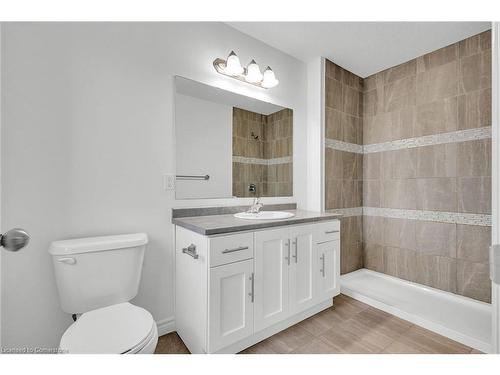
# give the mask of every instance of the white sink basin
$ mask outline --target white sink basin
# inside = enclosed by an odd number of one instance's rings
[[[290,212],[276,211],[262,211],[258,213],[252,213],[242,212],[234,214],[234,217],[242,219],[255,220],[274,220],[290,218],[295,216],[295,214]]]

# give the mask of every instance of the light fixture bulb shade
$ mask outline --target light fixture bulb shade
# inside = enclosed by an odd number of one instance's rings
[[[240,61],[238,57],[233,50],[231,52],[228,57],[226,62],[226,66],[224,70],[224,73],[232,76],[237,76],[243,73],[244,69],[241,65]]]
[[[247,67],[247,72],[245,78],[246,81],[250,83],[257,83],[261,81],[263,77],[263,76],[258,65],[255,61],[256,60],[252,60]]]
[[[263,79],[261,83],[262,87],[269,88],[275,87],[279,82],[276,78],[274,73],[272,69],[268,66],[265,70],[263,75]]]

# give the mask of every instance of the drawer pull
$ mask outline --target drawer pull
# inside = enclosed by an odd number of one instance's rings
[[[194,259],[198,259],[199,257],[199,256],[196,252],[196,247],[193,243],[186,248],[183,248],[182,251],[182,253],[186,254],[194,258]]]
[[[338,230],[332,230],[330,231],[325,231],[325,234],[330,234],[337,233],[340,231]]]
[[[231,253],[233,252],[245,250],[249,248],[248,246],[241,246],[236,248],[230,249],[226,249],[222,251],[222,254]]]

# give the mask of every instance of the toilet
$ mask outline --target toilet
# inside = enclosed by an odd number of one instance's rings
[[[96,237],[56,241],[51,244],[49,251],[53,261],[60,302],[63,311],[73,315],[76,320],[63,334],[59,346],[61,353],[112,354],[153,354],[158,340],[157,326],[149,311],[128,302],[137,295],[141,275],[144,253],[148,239],[146,233],[133,234]]]

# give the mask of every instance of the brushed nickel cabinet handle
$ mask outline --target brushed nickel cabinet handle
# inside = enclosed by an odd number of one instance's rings
[[[322,269],[319,271],[321,272],[323,277],[325,277],[325,255],[324,252],[320,258],[322,261]]]
[[[285,260],[287,260],[287,264],[290,265],[290,240],[289,238],[285,244],[287,248],[287,257],[286,255]]]
[[[291,256],[295,259],[295,263],[298,263],[298,240],[296,237],[295,240],[292,242],[295,247],[295,255],[293,255]]]
[[[233,252],[245,250],[249,248],[248,246],[241,246],[236,248],[230,249],[226,249],[222,251],[222,254],[232,253]]]
[[[254,303],[254,273],[252,273],[249,279],[250,279],[251,283],[251,293],[250,291],[249,295],[251,298],[251,303]]]
[[[325,234],[330,234],[337,233],[340,231],[338,230],[332,230],[330,231],[325,231]]]
[[[199,257],[199,256],[196,252],[196,247],[193,243],[186,248],[182,248],[182,253],[186,254],[190,256],[195,259],[198,259]]]

